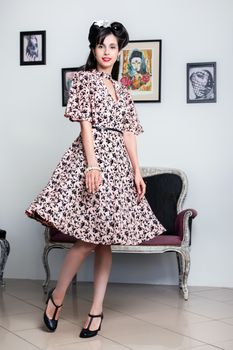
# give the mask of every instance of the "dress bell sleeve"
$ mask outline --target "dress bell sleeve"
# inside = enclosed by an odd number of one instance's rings
[[[64,116],[72,121],[82,121],[86,120],[92,123],[92,114],[90,96],[89,80],[88,73],[84,71],[79,71],[74,74],[73,78],[69,92],[69,96]]]
[[[126,113],[124,127],[124,131],[128,131],[133,133],[136,135],[140,134],[140,133],[144,132],[139,120],[138,117],[134,102],[129,91],[127,89],[126,92]]]

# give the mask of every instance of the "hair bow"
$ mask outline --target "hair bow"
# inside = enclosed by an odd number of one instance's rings
[[[95,21],[94,24],[95,25],[99,26],[100,28],[102,26],[106,28],[106,27],[110,27],[111,24],[109,20],[97,20],[99,21]]]

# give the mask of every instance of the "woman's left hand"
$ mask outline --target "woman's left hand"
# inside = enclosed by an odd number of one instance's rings
[[[138,195],[137,200],[138,204],[141,201],[145,194],[146,190],[146,185],[140,173],[136,173],[135,176],[135,184]]]

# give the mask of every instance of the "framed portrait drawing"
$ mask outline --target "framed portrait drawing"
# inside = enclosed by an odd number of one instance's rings
[[[119,80],[130,92],[133,98],[134,102],[161,102],[161,66],[162,44],[162,40],[135,40],[129,42],[127,46],[122,51],[120,58]]]
[[[209,62],[205,63],[187,63],[187,103],[212,103],[216,102],[216,62]]]
[[[45,65],[46,63],[46,31],[28,31],[24,32],[20,32],[20,65]]]
[[[62,106],[66,106],[67,104],[68,99],[69,95],[69,92],[73,78],[75,72],[85,69],[81,66],[80,67],[66,68],[62,68],[61,73],[62,71]]]

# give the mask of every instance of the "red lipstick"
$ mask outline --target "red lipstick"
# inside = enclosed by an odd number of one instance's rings
[[[105,62],[109,62],[111,59],[112,58],[104,57],[101,59]]]

